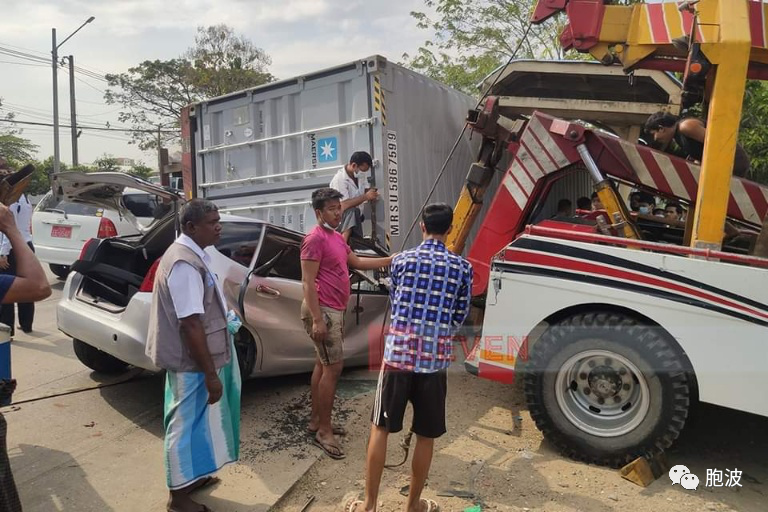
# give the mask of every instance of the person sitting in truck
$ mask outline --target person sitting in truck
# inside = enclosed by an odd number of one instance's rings
[[[361,172],[367,172],[371,170],[373,163],[371,155],[364,151],[357,151],[352,154],[348,163],[334,175],[329,186],[342,194],[342,202],[343,216],[338,229],[347,243],[353,231],[358,238],[363,238],[362,224],[363,220],[362,205],[366,202],[372,202],[377,200],[379,195],[375,188],[364,189],[364,181],[359,176]]]
[[[673,221],[675,222],[684,220],[683,215],[684,212],[682,207],[679,203],[673,202],[668,202],[665,207],[665,219],[669,221]]]
[[[698,163],[702,162],[706,132],[706,126],[703,120],[696,118],[684,118],[665,112],[658,112],[649,116],[644,128],[653,136],[657,146],[663,151]],[[750,168],[750,159],[743,147],[737,143],[733,168],[733,175],[739,177],[746,177]]]
[[[588,211],[592,210],[592,202],[590,198],[585,196],[584,196],[577,198],[577,210]]]
[[[605,209],[599,197],[597,192],[593,192],[591,196],[591,207],[593,211],[603,210]]]

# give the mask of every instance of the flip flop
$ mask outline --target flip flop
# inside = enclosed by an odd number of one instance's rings
[[[339,446],[327,443],[324,443],[315,437],[312,442],[316,446],[321,448],[327,455],[333,459],[338,460],[344,459],[346,456]],[[333,449],[339,453],[334,453]]]
[[[347,432],[345,428],[341,426],[333,426],[332,429],[334,435],[341,436],[346,436]],[[319,430],[313,430],[308,427],[307,426],[306,432],[307,430],[308,435],[316,435],[318,431]]]
[[[426,504],[426,507],[425,512],[440,512],[440,508],[439,506],[434,500],[430,499],[423,499],[423,497],[420,501]]]
[[[356,512],[358,506],[360,507],[364,506],[364,502],[358,498],[357,493],[349,493],[342,499],[343,512]]]

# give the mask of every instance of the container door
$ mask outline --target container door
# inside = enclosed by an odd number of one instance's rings
[[[314,216],[307,207],[312,191],[329,184],[334,174],[341,169],[355,150],[372,151],[372,114],[369,89],[370,77],[366,66],[358,62],[345,67],[272,86],[261,87],[240,95],[202,104],[198,110],[197,152],[198,196],[215,201],[221,209],[237,214],[275,221],[278,225],[304,232],[314,226]]]

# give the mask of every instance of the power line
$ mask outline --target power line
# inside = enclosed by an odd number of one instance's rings
[[[51,57],[41,57],[0,46],[0,54],[40,64],[50,65],[51,61]],[[75,72],[108,84],[105,74],[101,74],[83,67],[81,66],[74,66]],[[69,69],[60,62],[56,64],[60,67],[67,69]],[[62,56],[62,60],[66,58],[66,56]]]
[[[30,63],[17,62],[9,61],[0,61],[0,63],[5,64],[18,65],[22,66],[37,67],[49,67],[45,64],[41,64],[43,63],[38,64]]]
[[[155,133],[159,131],[155,129],[140,129],[118,128],[112,128],[78,125],[77,129],[117,132]],[[50,123],[44,123],[24,121],[0,119],[0,122],[5,122],[13,124],[36,126],[42,126],[53,127],[54,125]],[[161,128],[160,133],[174,134],[178,134],[181,130],[162,130]],[[59,125],[60,128],[72,128],[68,125]]]
[[[102,95],[106,94],[106,92],[100,89],[80,78],[76,76],[75,75],[75,80],[76,80],[84,84],[98,92],[102,94]]]

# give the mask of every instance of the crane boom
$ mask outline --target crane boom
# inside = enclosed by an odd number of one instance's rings
[[[694,213],[691,241],[693,247],[717,249],[721,246],[728,202],[729,188],[747,77],[768,79],[768,39],[764,22],[768,17],[768,6],[754,0],[706,0],[671,3],[641,4],[630,6],[604,4],[603,0],[538,0],[531,22],[540,23],[562,11],[566,12],[569,20],[560,37],[562,47],[588,53],[605,64],[620,63],[628,73],[639,68],[686,72],[685,86],[700,91],[692,96],[708,104],[707,127],[699,186]]]

